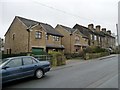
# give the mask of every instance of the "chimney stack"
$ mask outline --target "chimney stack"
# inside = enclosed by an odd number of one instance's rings
[[[107,32],[110,36],[111,34],[111,30],[108,30]]]
[[[94,25],[93,24],[89,24],[88,27],[91,31],[92,30],[94,29]]]
[[[102,28],[102,31],[105,32],[106,32],[106,28]]]
[[[102,26],[98,25],[96,27],[96,31],[100,31],[101,27]]]

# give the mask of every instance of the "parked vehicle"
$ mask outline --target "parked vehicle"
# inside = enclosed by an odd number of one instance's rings
[[[114,52],[111,48],[107,48],[107,50],[109,53],[113,53]]]
[[[0,67],[1,71],[0,69],[0,74],[2,74],[2,83],[4,83],[15,80],[24,78],[32,76],[34,76],[39,79],[40,78],[42,78],[45,74],[46,72],[50,71],[50,62],[46,61],[40,61],[35,58],[31,56],[21,56],[19,57],[15,57],[3,59],[1,63],[0,62]]]

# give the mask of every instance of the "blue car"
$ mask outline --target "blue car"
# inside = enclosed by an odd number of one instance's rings
[[[34,76],[39,79],[40,78],[42,78],[45,74],[46,72],[50,71],[50,62],[46,61],[40,61],[35,58],[31,56],[22,56],[18,57],[15,57],[3,59],[1,63],[0,61],[0,75],[2,75],[1,80],[2,78],[2,83],[4,83],[15,80],[24,78],[32,76]]]

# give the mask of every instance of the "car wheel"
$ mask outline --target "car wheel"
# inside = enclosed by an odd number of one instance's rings
[[[35,73],[35,77],[39,79],[43,77],[44,74],[42,70],[40,69],[38,69]]]

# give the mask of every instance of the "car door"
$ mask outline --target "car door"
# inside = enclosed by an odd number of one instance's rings
[[[11,81],[22,77],[21,70],[22,72],[22,59],[20,58],[13,58],[15,59],[11,59],[5,66],[9,68],[3,69],[2,70],[2,76],[3,82]]]
[[[29,57],[24,57],[22,58],[23,62],[23,75],[26,76],[33,76],[35,71],[37,67],[38,66],[37,61],[36,62],[33,58]]]

